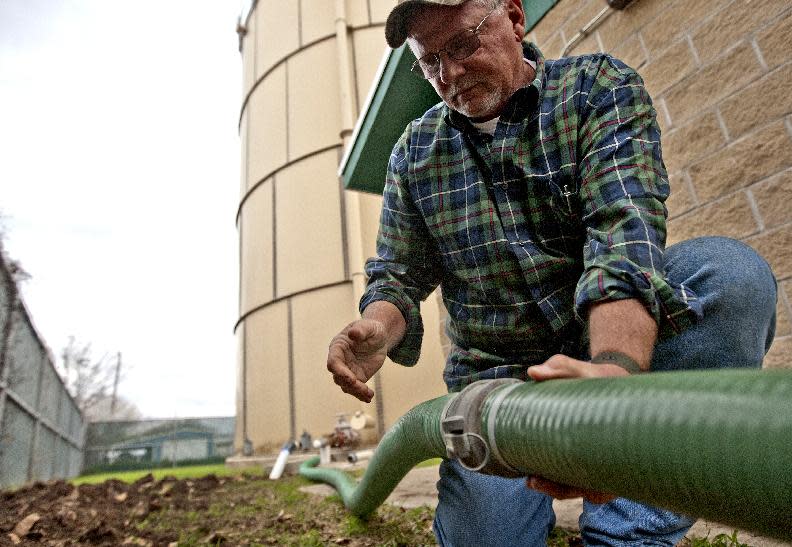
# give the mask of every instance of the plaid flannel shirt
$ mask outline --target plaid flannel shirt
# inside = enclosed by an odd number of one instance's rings
[[[661,338],[682,330],[702,314],[700,305],[690,288],[669,284],[663,269],[666,209],[664,204],[669,192],[654,109],[639,74],[614,58],[600,54],[546,61],[534,44],[524,44],[525,57],[537,61],[535,81],[515,93],[502,113],[493,137],[478,132],[467,119],[440,103],[409,124],[390,156],[375,256],[367,262],[368,287],[360,303],[361,312],[372,301],[385,300],[397,306],[408,324],[404,340],[388,354],[394,361],[411,367],[418,360],[423,332],[419,304],[440,284],[448,315],[446,329],[452,344],[443,376],[452,392],[478,379],[505,377],[526,378],[526,368],[559,352],[580,358],[587,357],[584,326],[588,308],[596,302],[637,297],[659,324]]]

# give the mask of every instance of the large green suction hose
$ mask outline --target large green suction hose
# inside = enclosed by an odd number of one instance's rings
[[[384,436],[359,486],[340,471],[314,468],[316,459],[305,463],[299,471],[306,477],[335,484],[347,508],[361,517],[369,514],[382,502],[414,464],[429,457],[457,457],[465,467],[503,476],[539,475],[561,483],[603,491],[783,539],[792,539],[792,375],[787,371],[724,370],[720,371],[658,373],[616,378],[563,380],[534,383],[491,381],[477,382],[459,394],[452,394],[421,404],[410,411]]]

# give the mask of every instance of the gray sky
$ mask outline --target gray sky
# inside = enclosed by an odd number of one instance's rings
[[[238,201],[240,157],[237,124],[241,92],[241,63],[235,31],[240,2],[221,0],[0,0],[0,207],[6,229],[6,251],[33,276],[22,288],[25,300],[37,329],[56,356],[71,336],[94,345],[94,356],[122,351],[126,374],[119,391],[150,417],[229,415],[234,414],[236,345],[232,332],[237,310],[237,245],[234,218]]]

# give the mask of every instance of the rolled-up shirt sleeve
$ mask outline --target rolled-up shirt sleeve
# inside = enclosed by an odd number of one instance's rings
[[[683,330],[701,316],[701,307],[694,293],[686,286],[673,284],[666,279],[664,268],[664,253],[667,211],[664,203],[669,193],[669,186],[661,155],[660,134],[651,100],[639,75],[627,66],[609,57],[604,57],[602,63],[591,69],[597,71],[595,81],[586,100],[586,115],[579,137],[580,160],[578,166],[583,225],[586,231],[583,253],[584,271],[575,290],[575,311],[579,319],[586,320],[591,305],[598,302],[631,298],[638,298],[658,323],[661,339]]]
[[[395,305],[401,312],[406,322],[405,336],[399,344],[390,350],[388,355],[394,362],[407,366],[413,366],[419,358],[424,329],[420,312],[420,304],[439,284],[441,274],[436,248],[422,217],[408,191],[407,154],[409,127],[391,153],[383,196],[383,202],[377,239],[377,256],[366,261],[365,270],[368,277],[367,288],[360,302],[360,312],[374,301],[387,301]]]

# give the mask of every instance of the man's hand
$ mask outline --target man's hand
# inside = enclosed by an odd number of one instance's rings
[[[595,364],[578,360],[562,355],[554,355],[543,364],[529,367],[528,372],[530,378],[537,382],[554,379],[575,378],[587,378],[621,376],[630,375],[625,369],[616,364]],[[527,487],[544,493],[556,499],[567,499],[583,497],[593,503],[605,503],[615,498],[613,495],[565,485],[537,476],[531,476],[526,479]]]
[[[327,369],[333,376],[334,381],[344,392],[352,395],[360,400],[369,403],[375,393],[365,384],[383,365],[387,352],[387,339],[385,327],[381,321],[368,319],[361,319],[351,323],[332,339],[329,347],[327,361]]]
[[[560,500],[578,498],[582,497],[590,502],[598,504],[606,503],[616,498],[614,495],[583,489],[565,485],[548,480],[538,476],[531,476],[526,479],[527,487],[543,493]]]
[[[606,363],[596,364],[571,358],[561,354],[553,356],[542,364],[529,367],[527,371],[530,378],[537,382],[554,379],[571,378],[589,378],[619,376],[626,376],[630,374],[623,368],[618,365]]]

